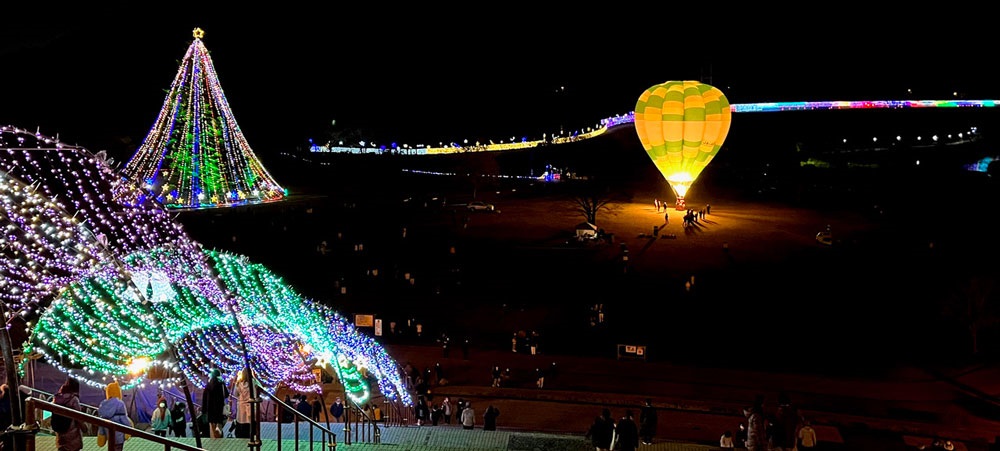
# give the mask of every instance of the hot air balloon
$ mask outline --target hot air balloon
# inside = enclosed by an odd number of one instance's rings
[[[718,88],[696,81],[668,81],[649,88],[640,96],[635,108],[635,128],[643,147],[657,168],[673,189],[676,196],[676,209],[681,210],[686,208],[684,199],[688,190],[719,150],[729,131],[732,114],[728,100]]]

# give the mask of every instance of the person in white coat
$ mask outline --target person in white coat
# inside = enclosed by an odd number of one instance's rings
[[[467,403],[465,408],[461,414],[461,422],[464,429],[474,429],[475,412],[471,406],[471,403]]]

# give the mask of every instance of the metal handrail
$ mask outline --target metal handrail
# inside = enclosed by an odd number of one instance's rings
[[[354,436],[358,437],[365,441],[370,432],[372,438],[371,443],[377,444],[381,442],[381,431],[379,427],[378,422],[369,416],[366,410],[359,406],[352,400],[348,399],[350,403],[345,410],[345,425],[350,423],[349,416],[352,409],[359,414],[355,416],[355,421]],[[345,427],[345,443],[351,444],[352,440],[352,429]],[[359,424],[366,427],[364,430],[358,427]],[[360,417],[361,421],[357,421]]]
[[[86,423],[106,428],[109,432],[107,445],[109,449],[115,449],[116,432],[121,432],[136,437],[163,444],[166,451],[176,448],[185,451],[205,451],[204,449],[128,426],[66,407],[35,397],[29,397],[25,400],[26,412],[26,418],[35,418],[34,410],[39,407],[52,413],[62,415]],[[30,433],[27,437],[26,450],[31,451],[35,449],[35,435]],[[27,421],[21,428],[27,430],[33,429],[37,430],[40,426],[32,419],[30,425]]]
[[[390,407],[383,409],[384,414],[387,418],[386,421],[386,426],[391,426],[408,427],[410,423],[413,423],[413,409],[405,407],[400,401],[391,401],[387,399],[383,402]]]
[[[179,400],[183,402],[187,403],[185,395],[176,393],[166,389],[164,389],[160,392],[164,395],[168,395],[176,401]],[[201,404],[193,401],[192,402],[196,410],[201,408]]]
[[[20,392],[24,393],[30,396],[34,396],[39,399],[47,401],[54,402],[54,394],[32,387],[21,385],[19,388]],[[80,405],[81,411],[90,415],[97,416],[99,409],[98,407],[87,404],[81,402]]]
[[[259,391],[257,392],[268,396],[271,400],[277,404],[275,407],[277,411],[276,419],[277,425],[277,442],[280,450],[282,439],[282,411],[288,410],[293,414],[296,419],[295,423],[295,440],[298,441],[300,421],[309,423],[312,427],[310,428],[310,449],[312,449],[313,439],[313,427],[319,429],[325,437],[323,441],[326,441],[327,435],[329,439],[327,446],[332,449],[336,449],[336,435],[333,431],[303,414],[293,407],[285,403],[274,394],[269,391],[254,377],[254,383]]]

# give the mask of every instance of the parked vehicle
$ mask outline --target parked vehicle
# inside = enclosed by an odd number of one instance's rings
[[[468,203],[466,208],[470,211],[484,211],[491,212],[495,211],[495,206],[492,204],[480,201],[475,201]]]

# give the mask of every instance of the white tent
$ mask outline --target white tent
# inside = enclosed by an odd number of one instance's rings
[[[592,239],[596,238],[598,228],[594,225],[588,222],[584,222],[576,225],[576,235],[577,239],[581,240],[586,239]]]

